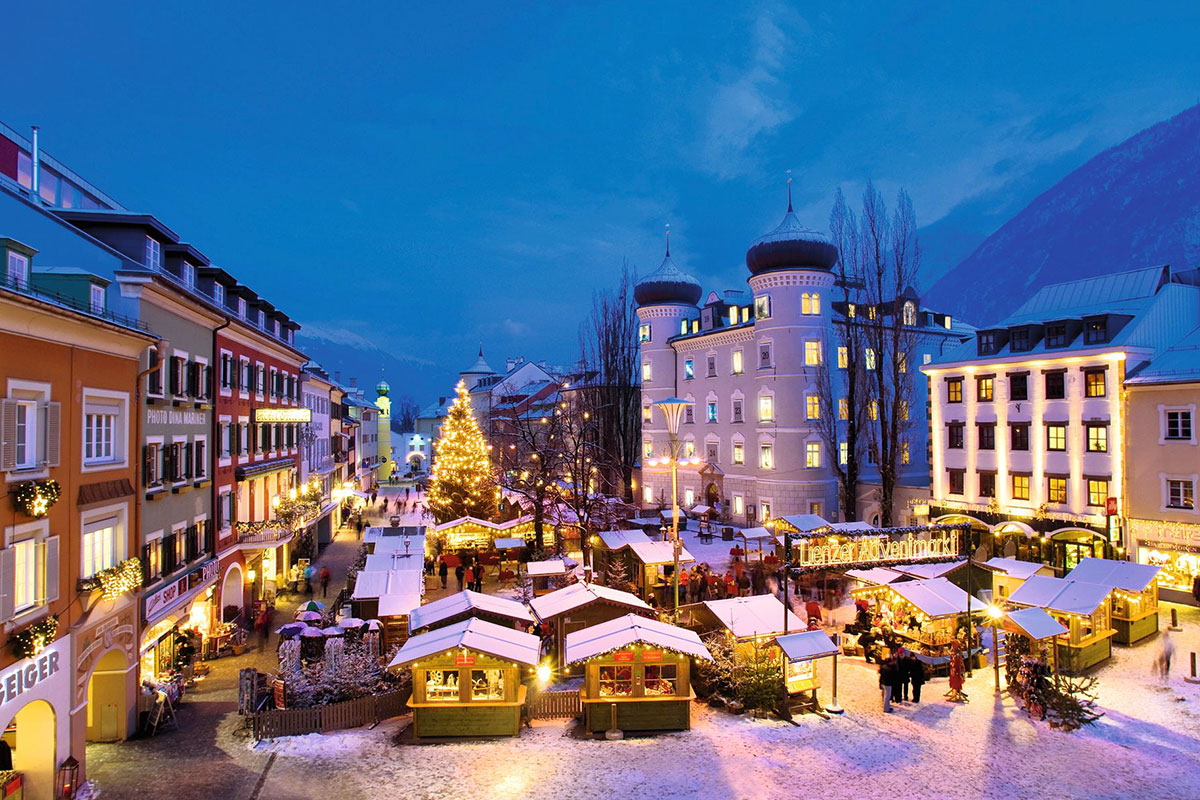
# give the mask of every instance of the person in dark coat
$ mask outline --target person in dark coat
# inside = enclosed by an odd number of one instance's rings
[[[457,584],[457,589],[461,592],[464,588],[464,580],[465,570],[463,564],[460,562],[455,569],[455,573]]]
[[[877,638],[869,627],[860,636],[858,640],[859,644],[863,647],[865,663],[871,663]],[[881,660],[877,658],[875,660],[882,664]]]
[[[484,569],[482,564],[477,564],[474,573],[474,584],[473,588],[475,592],[482,593],[482,586]]]
[[[882,696],[883,713],[892,713],[891,703],[893,690],[894,675],[896,668],[893,659],[889,658],[880,662],[879,669],[879,685]]]
[[[925,678],[924,664],[920,660],[913,651],[905,651],[903,666],[907,674],[907,682],[911,685],[912,699],[912,703],[920,703],[921,691]]]
[[[896,651],[896,674],[897,680],[896,687],[894,691],[894,699],[898,702],[909,702],[909,672],[906,658],[907,658],[908,651],[902,648]]]
[[[1194,578],[1192,590],[1192,594],[1195,600],[1200,604],[1200,575],[1198,575]]]
[[[903,703],[902,693],[904,680],[903,671],[899,656],[896,651],[892,651],[892,654],[887,658],[891,663],[891,668],[890,673],[892,685],[892,701],[895,703]]]
[[[441,588],[443,589],[447,588],[448,568],[447,562],[443,559],[441,559],[438,568],[438,574],[440,578]]]

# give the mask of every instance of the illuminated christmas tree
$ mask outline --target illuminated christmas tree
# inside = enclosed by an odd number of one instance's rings
[[[470,399],[465,383],[460,381],[456,388],[457,398],[449,409],[435,444],[436,460],[427,495],[427,505],[435,520],[440,523],[467,516],[489,520],[496,511],[497,484],[491,467],[488,444],[472,411]]]

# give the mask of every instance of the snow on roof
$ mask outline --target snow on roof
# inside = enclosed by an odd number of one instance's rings
[[[957,559],[950,561],[928,563],[894,564],[890,568],[905,575],[920,579],[939,578],[959,569],[966,565],[966,559]]]
[[[1102,604],[1106,602],[1111,592],[1111,587],[1074,580],[1041,575],[1034,575],[1029,578],[1007,598],[1010,602],[1024,606],[1034,606],[1059,612],[1081,615],[1091,615]]]
[[[892,584],[890,588],[923,613],[931,618],[940,618],[966,613],[969,598],[965,591],[944,578],[940,577]],[[974,598],[970,598],[971,611],[983,611],[986,605]]]
[[[1069,629],[1049,615],[1044,609],[1036,607],[1028,607],[1007,612],[1005,626],[1013,625],[1022,633],[1034,640],[1042,640],[1066,633]]]
[[[851,532],[859,532],[877,530],[871,524],[864,521],[853,521],[851,522],[840,522],[830,523],[830,527],[836,531],[844,533]]]
[[[711,512],[713,510],[712,507],[706,504],[697,504],[691,508],[691,513],[699,514],[703,514]]]
[[[448,626],[410,637],[404,644],[390,663],[389,667],[408,665],[416,660],[457,648],[462,648],[533,666],[539,661],[540,641],[536,636],[480,619],[471,618]]]
[[[568,568],[566,562],[560,558],[534,562],[528,562],[526,565],[527,574],[531,577],[538,577],[559,576],[567,574]]]
[[[382,617],[410,615],[414,610],[420,607],[421,595],[417,593],[399,593],[383,595],[378,598],[378,616]]]
[[[356,600],[378,598],[388,595],[410,594],[416,593],[418,605],[420,601],[420,590],[424,580],[422,571],[403,569],[390,569],[377,571],[360,571],[356,577],[355,586],[351,599]]]
[[[995,557],[988,560],[984,565],[1014,578],[1025,580],[1039,572],[1045,565],[1038,562],[1021,561],[1016,559],[999,557]]]
[[[1155,580],[1161,567],[1131,562],[1084,557],[1074,569],[1064,577],[1068,580],[1077,580],[1098,584],[1131,592],[1142,592]]]
[[[639,610],[652,612],[653,608],[634,594],[591,583],[577,583],[535,598],[530,601],[530,607],[538,619],[543,621],[595,602],[606,602]]]
[[[410,616],[409,625],[410,629],[426,628],[463,613],[481,612],[514,620],[531,623],[534,619],[524,605],[517,601],[501,597],[466,590],[440,599],[414,609]]]
[[[1165,350],[1157,354],[1125,380],[1126,385],[1190,382],[1200,380],[1200,327],[1187,335]]]
[[[895,570],[885,567],[876,567],[868,569],[849,569],[844,574],[859,581],[875,585],[886,585],[905,578],[906,576]]]
[[[504,531],[532,521],[533,517],[529,515],[525,515],[500,523],[494,523],[490,521],[469,516],[465,516],[434,526],[434,532],[440,532],[463,525],[471,525],[481,529],[488,529],[498,531]]]
[[[1146,268],[1049,285],[1041,288],[1007,319],[999,323],[998,327],[1023,321],[1061,319],[1096,311],[1107,311],[1112,306],[1145,299],[1154,295],[1164,280],[1164,266]]]
[[[568,665],[606,653],[641,643],[712,661],[711,654],[695,632],[642,616],[629,614],[602,623],[569,633],[564,639],[564,660]]]
[[[402,552],[378,552],[368,555],[364,566],[360,573],[375,572],[386,572],[396,570],[414,570],[423,571],[424,565],[424,548],[406,554]]]
[[[748,541],[755,540],[775,540],[775,534],[771,531],[764,527],[752,527],[736,531],[737,535]]]
[[[818,515],[814,514],[798,514],[794,515],[787,515],[776,518],[776,522],[783,521],[793,528],[800,534],[805,534],[820,530],[826,530],[830,528],[830,523]]]
[[[412,536],[396,536],[380,537],[372,540],[373,548],[373,554],[383,554],[396,553],[402,555],[406,553],[424,556],[426,545],[426,539],[422,534]]]
[[[597,533],[608,550],[617,550],[635,543],[649,542],[650,540],[646,534],[639,530],[610,530]]]
[[[503,537],[494,539],[494,546],[498,549],[502,549],[519,548],[524,547],[526,543],[524,539],[518,538],[511,538]]]
[[[776,642],[781,648],[788,659],[794,661],[809,660],[826,656],[835,655],[841,650],[823,630],[814,630],[788,634],[777,637]]]
[[[760,636],[773,636],[783,632],[784,606],[775,596],[767,594],[754,596],[705,601],[703,605],[738,639]],[[808,625],[789,609],[787,615],[787,626],[789,630],[804,630]]]
[[[654,541],[629,543],[630,550],[639,561],[646,565],[652,565],[673,564],[675,560],[673,542]],[[682,564],[694,562],[696,560],[686,549],[681,547],[678,561]]]
[[[637,525],[642,528],[652,526],[657,527],[661,524],[661,520],[656,517],[640,517],[626,520],[629,524]]]

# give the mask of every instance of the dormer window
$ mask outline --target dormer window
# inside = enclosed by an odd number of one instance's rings
[[[90,284],[90,308],[93,313],[98,313],[103,311],[105,307],[105,292],[102,286],[95,284]]]
[[[903,324],[909,326],[915,326],[917,317],[916,307],[914,303],[910,301],[904,303],[903,308]]]
[[[145,264],[149,269],[159,271],[162,267],[162,255],[161,244],[152,237],[147,237],[146,243]]]
[[[1064,347],[1068,344],[1067,335],[1067,327],[1065,323],[1050,324],[1046,328],[1045,343],[1047,348],[1059,348]]]
[[[1099,318],[1086,321],[1085,327],[1085,344],[1099,344],[1107,342],[1109,339],[1107,318]]]
[[[182,278],[185,284],[190,288],[194,288],[196,283],[196,274],[195,267],[191,264],[185,261],[182,264]]]
[[[1023,352],[1030,349],[1030,334],[1028,328],[1019,328],[1011,330],[1010,338],[1010,349],[1015,352]]]
[[[226,297],[225,289],[224,285],[218,282],[214,282],[212,297],[219,306],[224,306]]]
[[[7,258],[7,281],[9,285],[18,288],[23,288],[29,285],[30,262],[27,256],[12,251],[8,251]]]
[[[978,351],[979,355],[989,355],[995,353],[998,349],[998,335],[994,332],[981,332],[978,336]]]
[[[259,328],[266,329],[266,324],[265,311],[259,309],[257,319]]]
[[[240,318],[245,319],[247,318],[247,312],[248,312],[246,300],[243,298],[239,298],[238,301],[237,311]]]
[[[279,320],[275,320],[273,324],[273,334],[278,338],[280,334],[280,324]]]

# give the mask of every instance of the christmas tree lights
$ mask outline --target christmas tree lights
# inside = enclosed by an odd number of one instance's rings
[[[435,445],[436,460],[427,495],[427,506],[437,522],[442,523],[466,516],[489,520],[495,512],[498,491],[490,460],[490,448],[473,413],[470,399],[465,383],[460,381],[456,388],[457,398],[449,409]]]

